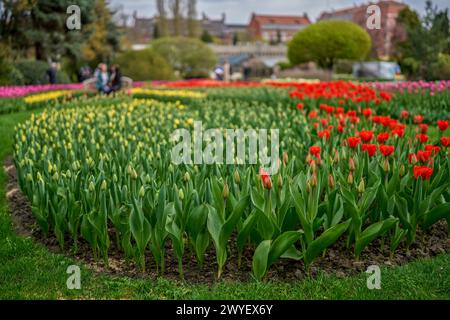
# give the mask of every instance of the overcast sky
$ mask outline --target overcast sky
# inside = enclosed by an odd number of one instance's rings
[[[300,15],[307,11],[310,18],[314,21],[323,10],[338,9],[354,5],[367,3],[370,1],[358,0],[197,0],[197,9],[199,16],[203,11],[212,18],[219,18],[223,11],[226,15],[226,22],[231,23],[248,23],[252,12],[263,14],[285,14]],[[156,0],[110,0],[111,6],[114,7],[122,4],[125,12],[130,13],[136,10],[139,16],[146,17],[154,16],[156,12]],[[406,3],[419,12],[423,13],[425,5],[425,0],[402,0]],[[432,2],[442,9],[450,6],[450,0],[435,0]]]

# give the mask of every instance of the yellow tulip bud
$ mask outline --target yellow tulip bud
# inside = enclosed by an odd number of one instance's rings
[[[240,176],[238,171],[236,169],[234,172],[234,177],[235,183],[239,185],[241,180],[240,181]]]
[[[144,186],[141,186],[139,193],[139,197],[142,198],[145,196],[145,190]]]
[[[225,201],[228,198],[229,194],[229,188],[227,183],[225,183],[223,189],[223,197]]]
[[[353,184],[353,174],[350,170],[350,172],[347,179],[348,184],[351,185]]]
[[[357,189],[359,193],[364,193],[365,189],[365,186],[364,179],[361,179],[361,180],[359,184]]]

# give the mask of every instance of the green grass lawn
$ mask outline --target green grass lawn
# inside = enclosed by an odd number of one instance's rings
[[[13,230],[5,199],[5,173],[0,169],[0,299],[126,299],[450,299],[450,254],[445,254],[435,258],[417,261],[404,266],[382,269],[380,290],[369,290],[366,286],[367,275],[365,273],[344,279],[329,275],[321,274],[317,278],[288,283],[272,282],[261,283],[257,282],[242,283],[221,281],[211,286],[205,285],[197,285],[162,279],[157,280],[122,278],[94,273],[81,266],[81,290],[67,290],[66,281],[69,275],[65,273],[68,266],[75,263],[71,258],[50,253],[46,248],[30,239],[17,236]],[[14,114],[0,116],[0,159],[2,163],[6,156],[12,153],[12,138],[14,125],[28,118],[32,112],[22,112]]]

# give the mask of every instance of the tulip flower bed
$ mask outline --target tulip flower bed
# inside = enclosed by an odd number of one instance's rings
[[[75,99],[82,96],[82,93],[80,92],[69,90],[54,90],[56,91],[51,91],[28,95],[29,96],[23,97],[0,99],[0,114],[6,114],[21,111],[53,106],[58,105],[64,103],[69,100]]]
[[[429,113],[388,114],[396,98],[368,87],[340,82],[336,84],[309,84],[293,87],[216,88],[185,94],[194,99],[186,103],[133,98],[125,96],[86,98],[66,103],[63,108],[50,108],[16,128],[14,156],[20,187],[28,198],[36,221],[46,235],[54,234],[62,249],[70,247],[76,252],[81,243],[88,243],[95,257],[107,263],[113,247],[142,270],[153,264],[159,273],[165,274],[168,247],[177,260],[179,273],[183,277],[186,257],[193,253],[199,265],[204,265],[207,252],[215,257],[218,278],[222,275],[231,258],[241,262],[244,255],[251,251],[251,269],[255,278],[263,279],[271,267],[283,258],[302,263],[306,270],[333,245],[342,242],[346,251],[352,252],[356,261],[376,240],[386,245],[393,256],[401,248],[410,248],[416,241],[418,232],[426,232],[435,224],[445,220],[450,225],[450,133],[447,117],[424,125]],[[256,164],[173,165],[170,155],[173,144],[169,137],[177,127],[192,130],[194,120],[202,121],[204,128],[275,128],[280,130],[280,151],[277,174],[270,176]],[[149,91],[149,95],[156,98],[155,92]],[[231,247],[236,254],[230,257]]]
[[[78,101],[77,99],[94,98],[98,93],[72,90],[54,90],[28,95],[24,97],[10,98],[0,99],[0,115],[4,114],[33,109],[51,106],[62,105],[71,100]],[[184,101],[188,102],[192,100],[205,98],[207,94],[203,92],[187,90],[172,90],[150,89],[142,88],[143,83],[136,83],[137,86],[128,91],[114,93],[119,96],[129,95],[138,98],[157,98],[166,101]]]
[[[82,90],[83,87],[82,84],[57,84],[53,85],[47,84],[49,85],[40,85],[18,86],[0,86],[0,98],[8,98],[21,97],[26,96],[32,94],[57,90]]]

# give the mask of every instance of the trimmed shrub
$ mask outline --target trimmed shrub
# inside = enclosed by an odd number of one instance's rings
[[[47,73],[48,67],[48,63],[42,61],[24,60],[16,63],[16,67],[23,76],[25,86],[26,85],[45,84],[49,83]]]
[[[138,81],[153,80],[169,80],[174,78],[173,70],[166,60],[152,49],[144,49],[146,50],[132,51],[128,51],[121,54],[114,60],[116,64],[120,65],[121,71],[122,74]]]
[[[288,49],[288,57],[291,63],[295,65],[312,61],[317,63],[320,67],[331,70],[338,59],[351,60],[358,60],[366,57],[371,47],[371,39],[368,33],[362,28],[353,22],[336,20],[334,21],[323,21],[310,25],[296,34],[289,44]]]
[[[217,62],[217,58],[214,52],[203,42],[197,39],[181,37],[175,37],[173,38],[162,38],[152,42],[151,47],[162,56],[166,58],[171,67],[180,74],[181,77],[186,78],[198,78],[207,77],[214,66]]]

